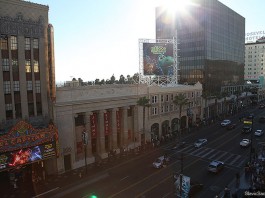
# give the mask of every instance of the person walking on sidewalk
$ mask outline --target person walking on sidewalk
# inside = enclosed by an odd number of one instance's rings
[[[230,188],[229,190],[228,186],[225,186],[224,193],[224,198],[230,198],[231,197],[230,192]]]

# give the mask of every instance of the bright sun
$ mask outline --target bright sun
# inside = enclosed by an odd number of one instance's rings
[[[177,12],[185,12],[187,6],[192,4],[192,1],[190,0],[164,0],[162,4],[165,6],[169,13],[169,14],[173,14]]]

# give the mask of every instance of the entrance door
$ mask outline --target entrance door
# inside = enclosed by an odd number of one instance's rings
[[[64,158],[64,163],[65,171],[71,170],[71,155],[69,154],[67,155],[65,155]]]

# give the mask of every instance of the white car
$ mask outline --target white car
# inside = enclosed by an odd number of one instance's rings
[[[168,163],[170,159],[169,158],[169,157],[164,158],[166,157],[164,156],[162,156],[158,158],[157,157],[156,161],[153,162],[153,167],[158,169],[163,167],[163,166],[165,162]]]
[[[198,148],[199,148],[207,143],[207,139],[198,139],[194,144],[195,147]]]
[[[240,143],[240,146],[243,147],[248,147],[250,145],[251,141],[252,140],[247,139],[243,139]]]
[[[231,121],[229,120],[224,120],[221,122],[221,126],[224,127],[229,126],[227,125],[231,124]]]
[[[255,131],[255,136],[259,136],[259,137],[263,135],[264,134],[263,130],[259,130],[261,129]]]

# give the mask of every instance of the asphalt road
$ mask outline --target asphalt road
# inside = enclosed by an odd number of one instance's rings
[[[147,155],[143,155],[127,163],[114,168],[107,171],[107,176],[95,183],[85,186],[80,187],[64,196],[65,197],[85,197],[89,195],[93,192],[100,198],[128,198],[132,197],[159,198],[167,198],[176,197],[174,194],[173,175],[174,171],[180,173],[181,165],[179,158],[182,152],[184,156],[183,165],[183,174],[190,177],[194,181],[198,181],[204,185],[203,190],[197,193],[195,197],[213,197],[221,192],[225,186],[235,179],[235,174],[241,171],[245,164],[249,159],[249,154],[250,148],[240,148],[239,143],[243,138],[250,138],[250,134],[241,134],[243,123],[239,122],[239,115],[230,118],[233,123],[237,123],[236,128],[228,131],[221,127],[219,123],[203,128],[182,138],[187,144],[184,148],[176,150],[170,150],[175,143],[173,142],[163,146],[159,149],[152,152]],[[168,166],[160,169],[156,169],[152,167],[152,162],[158,157],[166,153],[170,156],[171,160]],[[207,171],[207,165],[213,160],[225,161],[225,167],[219,174],[212,174]],[[255,113],[254,126],[254,131],[257,129],[265,129],[265,124],[258,123],[258,117],[265,114],[264,110],[256,107],[247,111]],[[209,143],[200,148],[194,148],[193,143],[199,138],[207,138]],[[253,134],[253,148],[260,141],[264,141],[264,137],[256,138]]]

